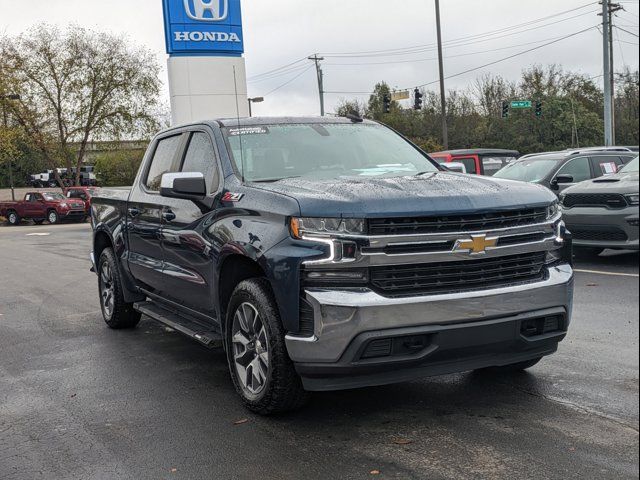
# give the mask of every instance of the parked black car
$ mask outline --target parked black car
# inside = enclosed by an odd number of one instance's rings
[[[447,172],[412,143],[380,123],[336,118],[255,118],[221,120],[179,127],[162,132],[151,142],[131,191],[102,191],[92,201],[93,253],[104,319],[111,328],[135,327],[142,312],[208,346],[225,346],[233,384],[249,409],[264,414],[285,411],[302,405],[309,391],[335,390],[393,383],[426,376],[488,368],[525,370],[555,351],[568,330],[572,309],[573,276],[570,237],[562,221],[557,198],[549,191],[536,185]]]
[[[499,178],[523,181],[542,185],[552,190],[558,195],[567,188],[584,181],[615,173],[626,164],[633,160],[638,155],[630,151],[605,151],[590,149],[579,151],[567,151],[546,153],[538,155],[530,155],[512,162],[495,174],[493,178]]]

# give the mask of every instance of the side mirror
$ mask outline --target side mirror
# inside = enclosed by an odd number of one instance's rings
[[[565,174],[561,174],[556,176],[553,183],[557,185],[558,184],[565,184],[574,183],[574,177],[571,175]]]
[[[207,194],[207,189],[205,179],[203,174],[199,172],[186,172],[184,173],[167,173],[162,175],[160,193],[164,197],[190,200],[195,201],[202,201]]]

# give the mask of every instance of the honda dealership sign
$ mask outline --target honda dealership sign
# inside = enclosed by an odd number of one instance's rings
[[[163,0],[167,52],[174,56],[201,56],[205,55],[224,56],[241,56],[244,51],[240,0]]]

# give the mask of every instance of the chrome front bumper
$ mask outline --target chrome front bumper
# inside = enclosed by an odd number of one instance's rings
[[[567,324],[571,317],[573,297],[573,270],[568,264],[550,268],[548,279],[539,283],[472,292],[404,298],[386,298],[367,288],[353,289],[306,289],[305,297],[313,307],[315,324],[314,336],[306,338],[286,336],[286,345],[291,359],[297,363],[334,363],[339,361],[353,340],[362,333],[402,328],[476,322],[554,308],[561,308],[566,312]]]

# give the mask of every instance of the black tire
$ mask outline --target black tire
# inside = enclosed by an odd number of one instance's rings
[[[503,366],[491,367],[483,369],[480,369],[480,371],[496,372],[496,373],[505,372],[512,372],[523,371],[528,369],[534,366],[540,362],[543,357],[539,357],[531,360],[525,361]]]
[[[20,224],[21,223],[21,219],[17,212],[12,210],[11,210],[7,212],[7,224],[11,226],[16,226]]]
[[[112,329],[128,329],[136,327],[140,320],[141,314],[133,309],[133,304],[125,302],[122,283],[116,259],[112,249],[108,248],[101,253],[98,264],[98,281],[101,311],[106,324]],[[104,294],[105,289],[110,290],[112,302],[109,308],[107,304],[107,298]]]
[[[48,222],[52,225],[59,223],[60,219],[58,213],[54,210],[49,210],[47,213],[47,218]]]
[[[235,289],[228,306],[226,324],[226,347],[229,369],[235,389],[248,409],[257,414],[266,415],[288,412],[301,408],[311,395],[303,389],[302,383],[286,350],[284,332],[276,302],[269,284],[266,279],[256,278],[241,282]],[[267,348],[268,364],[262,389],[257,393],[251,393],[240,380],[235,358],[237,342],[233,343],[234,334],[233,330],[236,313],[244,305],[253,306],[258,313],[260,322],[264,327],[264,333],[267,339]],[[245,353],[249,351],[246,345],[243,345]],[[247,368],[245,377],[249,377]]]

